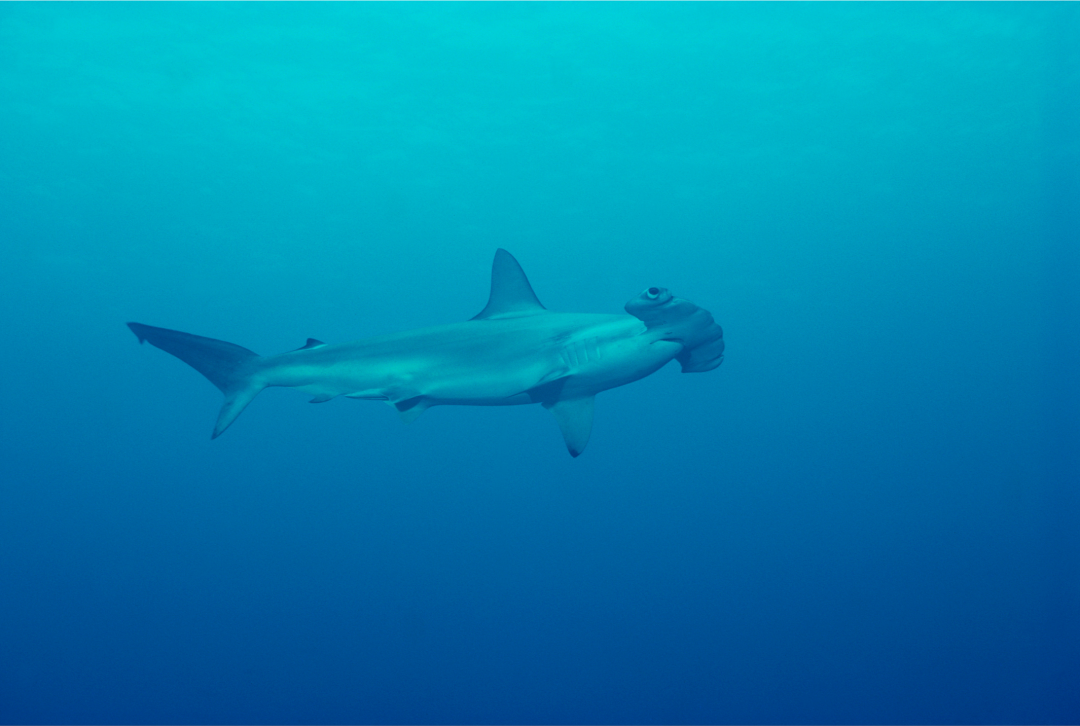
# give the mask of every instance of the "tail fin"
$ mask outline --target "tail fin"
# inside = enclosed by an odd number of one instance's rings
[[[219,436],[239,415],[250,402],[266,386],[254,376],[258,369],[255,363],[261,357],[253,352],[240,346],[218,340],[136,323],[127,323],[128,327],[135,333],[141,343],[146,341],[180,359],[201,373],[224,393],[225,399],[213,431],[212,438]]]

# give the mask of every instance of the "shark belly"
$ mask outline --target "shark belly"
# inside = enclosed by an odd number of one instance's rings
[[[290,352],[268,362],[267,385],[294,387],[323,401],[338,396],[362,399],[385,400],[392,403],[421,398],[426,405],[517,405],[531,402],[524,392],[566,371],[555,348],[544,344],[548,332],[540,325],[499,325],[497,320],[452,325],[416,331],[409,334],[362,340],[355,343]]]
[[[580,398],[632,382],[653,373],[681,351],[680,343],[655,339],[637,319],[623,316],[551,314],[531,318],[462,323],[340,345],[295,351],[267,360],[267,385],[294,387],[320,401],[339,396],[396,403],[421,400],[425,407],[436,405],[521,405],[544,400],[537,390],[558,383],[558,396]]]
[[[600,343],[593,347],[587,343],[570,346],[564,351],[564,356],[573,364],[560,394],[561,398],[580,398],[594,396],[600,392],[625,385],[641,379],[657,371],[682,351],[682,344],[667,340],[656,340],[644,333],[630,337],[616,337]],[[595,358],[583,359],[583,350],[586,355],[595,351]]]

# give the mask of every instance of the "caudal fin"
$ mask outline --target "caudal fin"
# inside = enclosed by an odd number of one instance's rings
[[[248,349],[223,341],[189,334],[177,331],[132,322],[126,324],[138,338],[140,343],[147,342],[175,356],[198,371],[223,392],[225,399],[213,431],[212,438],[219,436],[239,415],[250,402],[266,385],[257,378],[259,356]]]

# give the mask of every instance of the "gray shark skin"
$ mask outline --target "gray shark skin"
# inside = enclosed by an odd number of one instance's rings
[[[219,436],[262,389],[272,386],[291,387],[313,396],[311,403],[325,402],[336,397],[386,401],[408,424],[428,408],[438,405],[500,406],[537,403],[553,412],[571,455],[577,458],[590,439],[595,394],[646,377],[674,359],[681,364],[683,372],[704,372],[718,367],[724,359],[723,331],[708,311],[673,295],[665,288],[651,287],[625,304],[626,315],[557,313],[542,307],[518,262],[506,250],[498,249],[494,257],[489,302],[482,312],[468,321],[331,345],[311,338],[300,349],[265,357],[231,343],[137,323],[127,323],[141,343],[146,341],[191,365],[222,391],[225,398],[211,437]]]

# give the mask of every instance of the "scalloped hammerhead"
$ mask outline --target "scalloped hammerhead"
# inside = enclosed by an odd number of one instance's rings
[[[260,391],[269,386],[291,387],[313,396],[311,403],[325,402],[336,397],[386,401],[407,424],[433,405],[500,406],[538,403],[553,412],[571,455],[577,458],[590,439],[595,394],[647,377],[675,358],[686,372],[705,372],[721,365],[725,346],[722,330],[709,312],[661,287],[650,287],[624,305],[628,315],[557,313],[543,308],[516,259],[500,247],[494,256],[489,300],[484,310],[468,321],[331,345],[309,338],[303,348],[267,357],[227,342],[138,323],[127,323],[141,342],[146,341],[188,363],[222,391],[225,399],[211,436],[215,439],[231,424]]]

